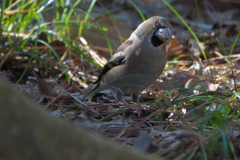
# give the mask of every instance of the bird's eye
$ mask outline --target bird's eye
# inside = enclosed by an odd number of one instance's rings
[[[158,24],[160,22],[157,20],[153,23]]]

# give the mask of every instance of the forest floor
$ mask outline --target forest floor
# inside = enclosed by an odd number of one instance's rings
[[[107,1],[99,0],[94,5],[89,14],[90,18],[86,19],[88,12],[74,12],[67,21],[63,21],[64,14],[70,14],[68,6],[50,9],[40,13],[45,23],[38,24],[35,18],[24,24],[20,23],[32,12],[31,7],[16,10],[13,6],[3,11],[0,45],[0,77],[11,83],[19,90],[47,110],[54,116],[70,120],[77,127],[82,127],[104,136],[123,145],[128,145],[143,151],[168,159],[240,159],[240,115],[240,78],[240,4],[238,0],[215,0],[203,1],[169,0],[168,3],[178,12],[188,25],[187,27],[176,14],[161,1],[153,0],[143,0],[139,1],[121,0]],[[83,96],[91,89],[102,67],[118,47],[144,19],[156,15],[167,18],[171,23],[174,29],[174,34],[169,48],[168,61],[164,71],[155,84],[142,92],[140,101],[144,108],[140,118],[132,111],[131,106],[125,106],[115,100],[109,91],[105,90],[94,96],[91,102],[83,100]],[[81,10],[89,10],[91,1],[85,1],[73,6]],[[13,30],[20,25],[25,25],[25,30]],[[126,100],[131,102],[130,94],[125,96]],[[13,22],[9,21],[16,16]],[[46,8],[51,6],[41,5]],[[137,105],[130,102],[132,106]]]

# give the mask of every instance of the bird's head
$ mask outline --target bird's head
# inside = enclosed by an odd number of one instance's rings
[[[163,43],[171,39],[172,33],[173,33],[173,29],[172,26],[168,20],[162,17],[158,16],[154,16],[141,23],[138,27],[135,32],[135,34],[138,38],[143,39],[151,38],[151,42],[154,47],[157,47]]]

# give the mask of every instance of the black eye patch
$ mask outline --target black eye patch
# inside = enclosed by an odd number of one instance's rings
[[[164,26],[160,24],[159,23],[158,29],[162,28],[166,28],[166,26]]]
[[[166,28],[166,26],[161,26],[160,24],[160,28]]]

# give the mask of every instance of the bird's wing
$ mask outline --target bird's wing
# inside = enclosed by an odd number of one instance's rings
[[[104,66],[101,72],[98,76],[98,79],[93,83],[95,84],[99,83],[104,75],[111,69],[117,66],[124,64],[126,56],[126,53],[123,51],[127,48],[131,45],[132,45],[133,42],[130,40],[125,41],[121,46],[120,44],[120,46],[116,51],[114,55],[112,57]]]

